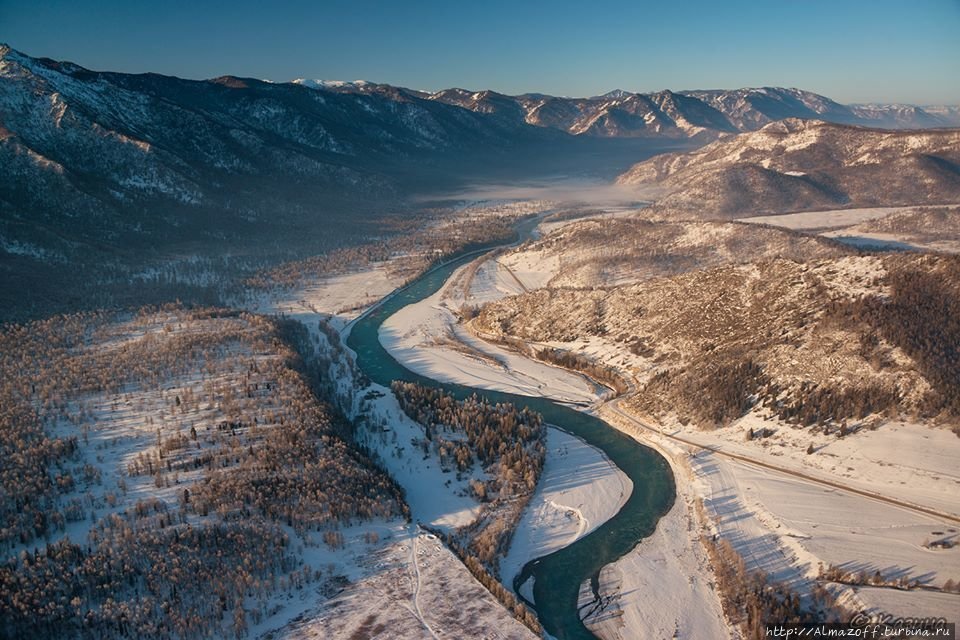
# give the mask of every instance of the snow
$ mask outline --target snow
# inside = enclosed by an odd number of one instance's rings
[[[485,260],[475,271],[470,289],[466,295],[466,303],[478,306],[488,302],[495,301],[507,296],[520,294],[524,292],[524,286],[505,264],[504,258],[498,258]]]
[[[500,565],[502,582],[509,587],[518,573],[527,562],[569,545],[591,532],[618,512],[629,497],[633,489],[631,480],[611,462],[602,452],[575,436],[551,426],[547,431],[547,452],[545,464],[538,486],[527,507],[515,533],[509,552]]]
[[[436,456],[423,454],[421,449],[415,447],[412,441],[424,439],[423,427],[405,415],[390,390],[379,385],[372,385],[370,389],[383,395],[369,400],[361,400],[356,414],[367,416],[366,428],[356,435],[359,442],[374,451],[391,476],[405,489],[405,498],[416,521],[447,530],[452,530],[472,523],[480,515],[481,507],[468,491],[469,476],[458,480],[453,472],[443,472]]]
[[[359,443],[367,447],[406,492],[406,500],[416,521],[449,530],[472,523],[480,513],[480,505],[468,492],[469,475],[458,480],[453,473],[444,472],[434,454],[425,455],[414,443],[424,438],[423,428],[404,414],[397,401],[388,388],[373,383],[360,397],[355,397],[350,370],[338,355],[331,376],[339,381],[341,395],[348,398],[346,410],[350,416],[360,420],[360,425],[355,436]],[[377,264],[365,269],[314,281],[295,291],[275,296],[264,296],[252,303],[255,310],[267,313],[282,313],[304,324],[319,345],[328,345],[326,338],[319,330],[318,323],[323,318],[340,331],[366,307],[383,297],[401,283],[395,277],[390,276],[385,264]]]
[[[613,204],[606,204],[598,209],[591,210],[584,215],[579,217],[562,219],[546,219],[539,224],[535,231],[534,237],[538,239],[552,233],[559,228],[575,223],[590,220],[596,220],[628,218],[637,214],[645,205],[633,203],[619,205]]]
[[[797,132],[793,132],[789,139],[791,143],[784,147],[784,153],[790,153],[811,147],[819,142],[823,134],[823,130],[821,126],[816,126],[820,123],[810,123],[801,131]]]
[[[160,193],[171,196],[184,204],[199,204],[202,199],[202,194],[179,186],[159,176],[156,169],[150,167],[145,169],[143,173],[129,175],[121,178],[117,176],[116,183],[123,187],[144,191]]]
[[[291,81],[292,84],[297,84],[306,87],[319,90],[343,88],[361,88],[370,84],[368,81],[362,80],[347,81],[299,78]]]
[[[931,516],[919,515],[895,506],[869,500],[834,489],[824,488],[792,477],[778,477],[770,471],[736,463],[734,474],[746,487],[746,502],[764,506],[754,509],[759,513],[767,512],[773,521],[788,529],[801,545],[826,563],[863,567],[871,573],[878,569],[887,577],[901,571],[914,576],[930,575],[932,583],[939,586],[947,579],[960,574],[960,554],[949,550],[934,550],[923,547],[925,541],[942,538],[931,533],[957,528]],[[850,513],[856,513],[856,520],[851,522]]]
[[[391,538],[387,544],[367,549],[353,556],[353,561],[368,568],[367,575],[318,605],[316,597],[308,593],[301,600],[301,614],[279,629],[258,629],[260,637],[282,637],[290,639],[364,638],[384,637],[417,639],[460,638],[494,638],[533,640],[536,636],[512,617],[473,577],[456,557],[431,534],[407,526],[390,530]]]
[[[690,611],[690,617],[680,626],[690,634],[705,628],[709,637],[729,636],[718,599],[705,575],[709,575],[688,499],[681,499],[652,536],[602,574],[601,592],[606,596],[616,593],[614,609],[608,608],[591,623],[602,639],[632,637],[637,629],[655,629],[653,637],[670,637],[677,626],[675,611]],[[569,398],[569,373],[531,361],[478,339],[457,325],[454,312],[464,300],[463,291],[470,265],[450,277],[449,284],[431,297],[394,315],[381,328],[381,342],[400,362],[432,378],[484,388],[535,393],[562,399]],[[602,453],[563,431],[549,429],[545,468],[537,489],[524,512],[507,557],[501,563],[501,579],[508,587],[525,562],[559,549],[590,532],[617,512],[633,489],[627,477],[606,460]],[[517,252],[495,259],[489,256],[478,259],[465,301],[472,304],[492,300],[543,284],[551,277],[552,264],[529,256],[527,252]],[[521,375],[534,368],[543,388],[535,388]],[[520,590],[528,594],[532,586],[528,581]],[[511,274],[504,264],[517,268]],[[475,354],[463,354],[464,346]],[[592,393],[583,399],[597,399]]]
[[[458,283],[465,278],[469,264],[452,274],[448,284],[433,295],[417,303],[406,307],[386,320],[380,328],[380,340],[387,351],[411,370],[436,380],[525,395],[542,395],[566,402],[591,402],[597,398],[593,385],[581,376],[547,364],[532,361],[504,348],[487,343],[471,335],[457,323],[456,310],[462,300],[462,286],[455,292]],[[502,292],[483,291],[480,299],[490,299]]]
[[[534,638],[510,616],[437,539],[398,519],[389,521],[377,520],[340,528],[346,544],[339,550],[322,543],[322,532],[310,531],[300,535],[290,527],[284,527],[298,562],[320,578],[309,581],[301,588],[281,588],[267,599],[263,621],[251,623],[249,637],[272,637],[278,628],[284,636],[295,631],[327,637],[332,610],[345,638],[355,629],[362,628],[372,610],[397,618],[396,625],[409,625],[412,604],[439,635],[442,628],[455,637],[472,637],[480,624],[491,625],[510,638]],[[59,500],[81,499],[87,512],[94,511],[98,519],[131,508],[139,500],[156,497],[174,508],[184,487],[203,479],[205,468],[167,474],[168,483],[158,487],[150,474],[130,475],[127,465],[155,446],[159,433],[165,438],[193,427],[203,435],[224,417],[220,409],[203,402],[190,409],[173,409],[174,399],[191,393],[202,398],[206,390],[237,385],[236,367],[246,371],[251,361],[275,357],[259,355],[240,345],[225,349],[217,359],[163,380],[155,389],[130,385],[118,393],[95,393],[73,401],[64,413],[67,417],[49,427],[51,437],[78,435],[80,458],[70,463],[78,469],[88,466],[97,473],[76,474],[76,489]],[[106,327],[97,351],[108,352],[163,335],[203,331],[205,323],[224,323],[230,320],[185,320],[159,312],[146,320],[139,318]],[[47,545],[66,536],[82,545],[93,519],[89,515],[46,538]],[[429,499],[437,503],[436,510],[454,510],[441,492],[434,490]],[[364,607],[362,618],[345,614],[351,602]],[[9,558],[34,546],[33,542],[7,551]],[[451,592],[469,600],[469,606],[443,597]],[[193,525],[205,519],[192,513],[186,517]],[[335,595],[339,583],[347,585],[345,592]],[[414,493],[412,504],[427,504]],[[250,598],[251,610],[261,604]],[[403,637],[417,637],[413,629]]]
[[[865,221],[882,218],[894,212],[902,210],[904,207],[874,207],[870,208],[841,209],[803,212],[788,214],[757,216],[739,219],[740,222],[772,225],[794,230],[805,230],[851,226]]]
[[[429,638],[454,637],[534,638],[533,634],[523,627],[472,577],[460,561],[433,536],[417,530],[416,525],[401,528],[396,522],[378,525],[383,543],[373,546],[363,541],[361,534],[375,525],[359,525],[356,534],[347,535],[347,547],[335,553],[307,545],[305,553],[319,564],[349,578],[351,584],[330,599],[312,592],[279,598],[284,610],[256,629],[256,635],[298,638],[365,637],[387,632],[392,637]],[[359,419],[356,437],[403,487],[413,520],[449,531],[472,523],[480,513],[480,506],[468,490],[468,481],[482,473],[481,469],[461,476],[442,470],[434,453],[426,455],[412,442],[423,438],[423,428],[404,414],[389,389],[373,384],[354,398],[348,369],[341,359],[333,365],[345,396],[350,399],[347,413]],[[321,351],[329,346],[317,325],[321,317],[342,331],[366,306],[383,297],[400,284],[382,264],[354,272],[316,280],[298,290],[284,294],[264,295],[250,303],[257,312],[284,313],[306,324]],[[591,387],[580,377],[542,365],[556,375],[564,376],[585,389],[583,396],[588,399]],[[608,467],[603,474],[602,456],[593,451],[599,477],[616,478]],[[585,512],[598,524],[608,517],[593,507]]]
[[[561,263],[559,255],[547,255],[547,251],[523,251],[510,254],[502,258],[499,262],[508,276],[515,281],[522,290],[530,290],[545,287],[552,278],[559,272]]]
[[[924,250],[953,253],[960,252],[960,244],[949,221],[929,227],[924,223],[929,219],[926,214],[933,212],[932,216],[935,221],[938,213],[947,214],[952,210],[956,212],[956,205],[925,206],[900,208],[874,222],[868,221],[863,223],[822,232],[820,235],[854,246],[877,249],[900,250]]]
[[[389,272],[386,263],[379,263],[366,268],[342,274],[316,279],[291,292],[271,293],[264,294],[248,303],[250,310],[260,313],[281,313],[305,323],[315,324],[319,318],[326,318],[339,331],[366,308],[387,295],[403,283],[401,279]]]
[[[655,532],[644,539],[628,554],[601,570],[599,588],[600,606],[592,610],[586,608],[584,622],[593,633],[603,640],[626,640],[636,637],[637,630],[644,629],[644,637],[669,638],[730,638],[731,634],[716,590],[708,557],[699,539],[706,523],[700,522],[695,504],[702,494],[683,447],[645,431],[639,430],[621,415],[602,407],[599,416],[647,446],[655,448],[668,460],[676,477],[677,498],[671,510],[659,520]],[[581,585],[580,606],[588,605],[595,599],[589,584]]]
[[[842,439],[834,435],[815,434],[809,429],[795,427],[767,419],[754,411],[727,428],[701,432],[691,425],[686,427],[673,423],[666,426],[666,432],[729,453],[746,456],[772,463],[783,469],[838,481],[855,488],[960,516],[960,502],[957,498],[960,475],[955,463],[960,450],[960,439],[948,429],[931,427],[910,422],[892,421],[873,430],[867,427]],[[774,436],[746,441],[744,434],[750,427],[756,431],[762,428],[776,429]],[[817,453],[808,456],[806,449],[812,443]]]
[[[925,540],[938,538],[931,532],[957,530],[941,520],[777,473],[738,462],[719,460],[714,456],[705,456],[698,473],[707,479],[714,495],[730,498],[721,506],[719,501],[708,506],[719,519],[720,533],[745,550],[748,565],[765,570],[776,577],[790,581],[803,592],[803,583],[815,577],[822,562],[824,566],[833,564],[852,571],[881,572],[884,577],[895,578],[906,575],[937,587],[960,573],[960,555],[953,550],[931,550],[922,546]],[[902,591],[872,589],[859,591],[855,597],[868,612],[885,611],[894,615],[915,615],[914,598],[897,598]],[[955,601],[922,598],[927,609],[949,617],[955,612]],[[707,464],[718,468],[709,474],[704,473]]]
[[[186,436],[191,427],[204,434],[224,418],[221,409],[208,405],[195,407],[188,411],[173,410],[174,398],[192,393],[204,398],[206,389],[235,387],[237,368],[244,369],[254,360],[262,361],[274,357],[254,354],[245,346],[233,346],[223,349],[217,362],[197,365],[185,372],[170,375],[157,386],[131,384],[118,393],[101,392],[86,395],[69,402],[62,419],[44,426],[50,437],[78,437],[80,459],[71,464],[77,479],[74,489],[58,498],[58,506],[81,503],[88,517],[67,524],[65,530],[47,535],[46,544],[68,537],[75,542],[84,542],[95,521],[91,513],[98,519],[130,509],[139,500],[154,498],[164,501],[172,509],[177,504],[183,487],[202,480],[206,469],[184,470],[165,475],[165,483],[157,487],[153,474],[130,474],[127,467],[142,454],[152,454],[159,436],[168,439],[178,434]],[[131,343],[147,340],[164,329],[177,326],[174,317],[157,314],[145,322],[141,318],[105,327],[104,340],[95,346],[103,354]],[[216,320],[184,321],[170,333],[203,331],[202,325]],[[11,557],[22,548],[17,547],[8,553]],[[24,548],[35,546],[30,542]]]
[[[821,484],[819,479],[955,514],[960,511],[956,496],[960,478],[953,463],[960,452],[960,441],[949,430],[899,422],[840,438],[813,434],[766,421],[754,413],[724,430],[700,431],[671,423],[649,431],[617,409],[604,408],[603,417],[666,452],[675,469],[681,468],[694,495],[702,499],[711,530],[729,541],[745,559],[748,568],[763,571],[803,593],[808,593],[821,565],[833,564],[852,571],[880,571],[886,577],[910,576],[934,587],[960,575],[960,556],[955,549],[930,550],[923,543],[956,534],[958,526],[952,521]],[[914,616],[918,599],[926,610],[950,617],[956,602],[936,593],[842,587],[843,601],[851,609]],[[743,435],[747,428],[777,427],[775,435],[747,442]],[[713,453],[672,440],[672,436],[713,448]],[[728,457],[733,455],[761,461],[775,468],[762,467]],[[813,440],[817,453],[806,454],[806,446]]]
[[[637,630],[643,629],[645,638],[702,638],[719,639],[732,637],[715,591],[708,562],[689,513],[690,505],[681,497],[666,515],[659,520],[656,531],[620,560],[603,568],[600,574],[601,607],[586,618],[585,622],[590,630],[602,640],[626,640],[636,637]],[[581,606],[594,600],[588,584],[581,591]]]
[[[677,627],[676,611],[691,612],[682,627],[690,636],[706,628],[707,637],[729,636],[718,599],[706,577],[710,573],[694,522],[689,497],[683,497],[658,527],[658,531],[625,557],[605,570],[601,590],[616,607],[596,617],[594,626],[601,638],[634,638],[638,629],[655,629],[654,637],[670,637]],[[604,458],[602,453],[569,434],[550,428],[544,472],[537,489],[524,512],[507,557],[501,563],[502,582],[509,587],[525,562],[561,548],[588,533],[617,513],[632,490],[629,479]],[[519,373],[541,365],[486,343],[456,327],[453,309],[462,298],[464,273],[458,271],[437,294],[394,315],[381,330],[381,342],[400,362],[432,378],[486,388],[513,391],[523,387]],[[511,277],[490,257],[478,268],[470,286],[470,301],[495,299],[514,291]],[[529,391],[556,398],[567,396],[560,370],[550,367],[539,375],[545,387]],[[448,344],[436,344],[442,335],[490,356],[469,358]],[[532,587],[529,581],[520,590],[529,597]]]
[[[601,609],[588,623],[601,638],[616,638],[640,628],[653,629],[651,637],[700,637],[665,612],[699,610],[704,622],[725,629],[710,585],[694,583],[711,570],[701,562],[703,552],[694,534],[684,543],[684,523],[689,533],[698,528],[691,504],[702,499],[708,530],[730,541],[752,569],[761,570],[805,594],[809,594],[821,565],[835,564],[849,570],[880,571],[888,579],[908,575],[935,589],[960,576],[960,553],[955,549],[928,549],[923,542],[957,534],[956,521],[923,512],[923,508],[960,516],[960,476],[955,462],[960,451],[960,439],[948,428],[902,421],[861,421],[857,432],[841,438],[787,425],[754,411],[725,429],[703,431],[669,419],[649,432],[607,405],[599,409],[606,420],[665,453],[678,476],[679,505],[659,523],[656,533],[601,573]],[[844,604],[854,610],[913,616],[918,609],[947,617],[956,610],[956,597],[929,591],[907,591],[834,585]],[[882,261],[875,257],[851,257],[832,261],[829,266],[840,293],[847,297],[863,292],[866,284],[883,275]],[[798,228],[853,224],[904,209],[896,207],[861,210],[839,210],[752,219],[756,222],[791,221]],[[548,343],[586,355],[628,373],[642,374],[648,366],[603,337],[569,343]],[[775,435],[746,442],[745,431],[771,428]],[[842,487],[901,501],[906,507],[846,491]],[[672,440],[671,436],[717,450],[713,453]],[[768,468],[737,460],[738,456],[772,466]],[[547,264],[540,256],[533,256],[528,264]],[[702,592],[689,603],[684,599],[699,588]],[[583,604],[594,599],[586,585]],[[817,452],[805,454],[811,442]]]
[[[437,293],[413,305],[406,307],[386,320],[380,330],[380,341],[391,355],[411,370],[436,380],[525,395],[542,396],[565,402],[590,403],[598,399],[596,387],[582,376],[557,367],[529,359],[471,333],[459,321],[459,310],[465,305],[475,306],[544,286],[560,269],[559,256],[522,247],[516,250],[489,253],[458,269]],[[592,215],[574,219],[549,221],[538,225],[536,236],[591,217],[620,217],[633,211],[611,205]]]

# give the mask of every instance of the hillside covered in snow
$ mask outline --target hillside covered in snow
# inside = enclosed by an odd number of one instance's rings
[[[650,187],[654,185],[666,193],[656,201],[659,208],[690,217],[735,218],[759,214],[835,208],[956,203],[960,198],[960,130],[898,131],[876,130],[811,120],[788,119],[766,125],[758,131],[723,138],[689,153],[664,154],[637,164],[618,178],[619,184]]]

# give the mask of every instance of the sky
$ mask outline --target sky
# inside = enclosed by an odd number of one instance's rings
[[[960,104],[960,0],[765,0],[761,1],[685,0],[551,0],[445,0],[315,0],[311,1],[131,0],[0,0],[0,41],[32,56],[68,60],[92,69],[128,72],[154,72],[199,79],[231,74],[283,82],[296,78],[361,79],[427,90],[455,87],[516,93],[535,92],[573,96],[595,96],[615,88],[638,91],[775,86],[796,87],[821,93],[841,102],[901,102],[919,104]]]

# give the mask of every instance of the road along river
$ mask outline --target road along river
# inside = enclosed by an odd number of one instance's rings
[[[359,318],[351,327],[346,344],[356,352],[358,366],[374,382],[388,387],[393,380],[403,380],[445,389],[461,399],[476,394],[493,402],[509,402],[541,412],[545,422],[574,434],[600,450],[633,481],[633,491],[619,512],[591,533],[564,548],[530,562],[524,566],[514,582],[514,591],[530,578],[534,578],[534,607],[545,630],[558,640],[595,638],[582,623],[578,611],[579,586],[589,579],[596,595],[599,571],[606,565],[614,562],[632,550],[640,540],[653,532],[660,517],[670,509],[675,499],[674,477],[667,461],[657,452],[643,445],[592,415],[541,397],[523,396],[438,382],[407,370],[384,349],[378,338],[379,326],[389,317],[405,306],[419,301],[437,292],[456,269],[475,257],[471,254],[431,270],[409,285],[397,291]]]

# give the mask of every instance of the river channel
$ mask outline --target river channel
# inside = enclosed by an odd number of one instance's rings
[[[674,477],[667,461],[657,452],[645,446],[592,415],[542,397],[523,396],[439,382],[410,371],[397,362],[383,347],[378,338],[379,327],[389,317],[407,305],[415,303],[437,292],[456,269],[476,256],[469,255],[432,270],[386,299],[354,323],[346,343],[357,353],[357,364],[370,379],[386,387],[394,380],[404,380],[442,388],[462,399],[474,393],[493,402],[509,402],[541,412],[545,422],[572,433],[603,452],[633,483],[633,491],[619,512],[591,533],[564,548],[530,562],[524,566],[513,585],[515,592],[529,578],[534,578],[532,605],[546,631],[558,640],[595,638],[580,620],[578,609],[579,586],[588,579],[597,590],[599,572],[606,565],[614,562],[632,550],[639,541],[653,532],[659,518],[669,510],[675,499]]]

